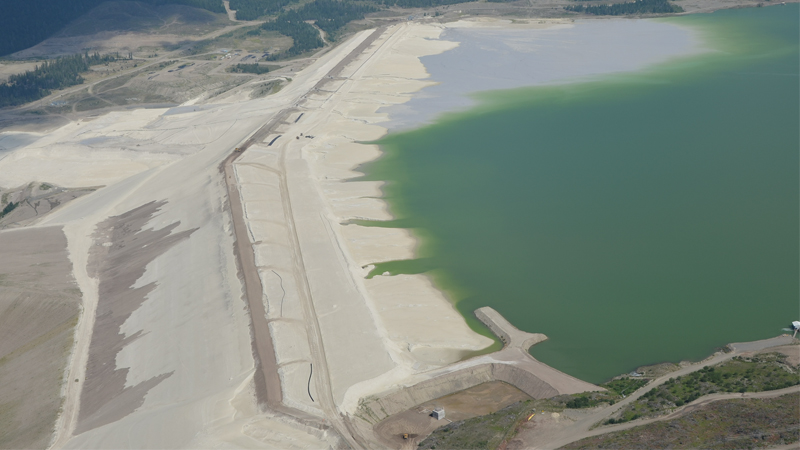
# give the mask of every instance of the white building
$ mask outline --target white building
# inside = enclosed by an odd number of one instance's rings
[[[435,408],[432,413],[431,416],[438,420],[441,420],[445,418],[445,412],[443,408],[439,407],[440,408]]]

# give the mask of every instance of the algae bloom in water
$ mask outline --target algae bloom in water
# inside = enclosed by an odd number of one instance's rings
[[[702,358],[724,343],[772,337],[798,315],[798,123],[798,8],[797,4],[665,19],[698,31],[713,51],[662,64],[646,70],[578,83],[486,93],[476,109],[446,116],[432,126],[388,136],[381,143],[387,155],[367,168],[368,178],[388,181],[385,194],[400,225],[416,229],[421,237],[420,260],[382,264],[375,272],[427,272],[446,291],[473,327],[486,333],[472,318],[473,309],[491,305],[522,330],[546,333],[550,340],[533,348],[535,358],[573,375],[596,383],[644,364]]]

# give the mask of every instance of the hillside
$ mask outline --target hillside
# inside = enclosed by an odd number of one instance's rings
[[[4,56],[32,46],[52,36],[60,31],[68,24],[108,0],[72,0],[68,1],[54,0],[27,0],[23,2],[6,2],[3,6],[3,12],[0,16],[0,56]],[[177,4],[195,7],[218,13],[225,13],[221,0],[144,0],[140,3],[154,5]]]

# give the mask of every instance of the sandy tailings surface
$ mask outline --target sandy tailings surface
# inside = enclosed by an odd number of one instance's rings
[[[379,124],[388,118],[377,109],[409,100],[413,93],[432,83],[418,57],[451,49],[457,44],[437,39],[444,27],[409,23],[390,27],[337,75],[302,99],[295,111],[262,142],[250,148],[235,164],[246,216],[264,289],[270,326],[276,345],[276,354],[283,387],[283,402],[313,414],[329,412],[324,393],[327,389],[338,410],[353,411],[360,397],[387,389],[409,375],[457,361],[466,353],[487,347],[493,341],[470,330],[459,313],[424,275],[382,276],[364,279],[373,263],[414,257],[415,240],[406,230],[345,225],[353,219],[387,220],[392,218],[381,199],[380,182],[353,181],[356,166],[380,156],[376,146],[358,143],[377,139],[387,132]],[[327,365],[318,369],[318,361]]]
[[[0,229],[20,227],[33,222],[65,203],[92,192],[93,188],[65,189],[45,183],[34,183],[24,186],[5,190],[0,187],[0,207],[4,210],[10,207],[14,207],[11,211],[5,214],[0,213]]]
[[[119,330],[134,311],[138,309],[157,284],[153,282],[132,289],[133,284],[143,275],[147,265],[174,245],[190,236],[194,229],[171,234],[179,221],[158,230],[143,230],[144,226],[165,203],[151,202],[121,215],[109,218],[98,226],[89,258],[89,273],[99,280],[99,300],[96,310],[95,329],[90,344],[88,362],[82,394],[79,418],[76,433],[80,433],[117,420],[133,412],[142,405],[146,393],[175,372],[162,373],[135,385],[126,386],[128,368],[116,368],[117,353],[127,344],[142,336],[142,330],[127,336]]]
[[[407,230],[352,225],[354,219],[391,220],[378,182],[355,181],[357,166],[380,156],[377,146],[362,144],[385,135],[387,116],[378,109],[407,102],[416,91],[433,84],[419,58],[454,48],[458,44],[440,39],[444,25],[404,23],[355,35],[294,76],[292,82],[276,94],[253,100],[235,94],[222,104],[116,112],[68,124],[48,134],[16,137],[0,161],[0,186],[7,188],[45,182],[64,189],[97,188],[32,220],[36,230],[63,229],[59,250],[66,249],[83,305],[66,371],[70,383],[52,379],[46,387],[63,393],[63,411],[56,424],[52,448],[318,448],[368,445],[343,415],[351,415],[371,396],[470,367],[473,361],[450,367],[469,353],[485,348],[493,341],[472,331],[449,301],[424,275],[365,277],[376,262],[414,258],[416,241]],[[257,405],[255,371],[270,370],[280,378],[280,405]],[[238,195],[244,218],[237,215],[235,229],[228,194]],[[246,290],[239,251],[251,249]],[[274,345],[274,361],[263,357],[265,327]],[[224,163],[232,151],[247,142],[248,148],[231,164]],[[501,370],[515,361],[484,359]]]
[[[21,139],[0,158],[0,186],[7,188],[45,182],[66,189],[96,187],[94,191],[62,205],[28,226],[59,230],[61,258],[74,278],[73,295],[82,297],[82,312],[75,328],[75,345],[62,350],[67,361],[67,384],[57,375],[37,383],[39,391],[56,399],[47,408],[64,410],[57,420],[53,448],[177,448],[234,447],[257,448],[324,448],[338,445],[340,437],[323,424],[311,424],[278,413],[261,411],[256,404],[252,377],[255,369],[249,313],[238,271],[234,237],[221,163],[237,146],[284,108],[294,104],[366,36],[359,34],[293,77],[293,83],[274,95],[262,99],[192,108],[156,109],[116,112],[66,125],[47,134]],[[28,294],[41,291],[41,282],[25,285]],[[71,315],[63,312],[63,320],[76,320],[74,304]],[[36,358],[57,364],[58,360],[43,355]],[[33,441],[17,441],[16,447],[28,447]],[[44,448],[51,437],[36,437]],[[30,239],[45,244],[46,238],[35,236]],[[25,259],[11,254],[18,266]],[[6,245],[1,260],[6,263]],[[9,236],[23,231],[9,230]]]
[[[67,239],[60,227],[0,231],[0,342],[0,448],[45,448],[50,440],[61,403],[61,386],[73,339],[74,329],[78,319],[81,293],[72,274],[72,265],[67,252]]]

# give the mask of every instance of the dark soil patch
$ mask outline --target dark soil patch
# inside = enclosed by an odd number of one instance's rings
[[[46,228],[11,230],[0,232],[0,338],[0,448],[19,449],[46,448],[52,435],[62,401],[61,392],[64,371],[73,342],[74,328],[78,319],[81,294],[72,276],[72,265],[67,254],[67,240],[60,226]]]

